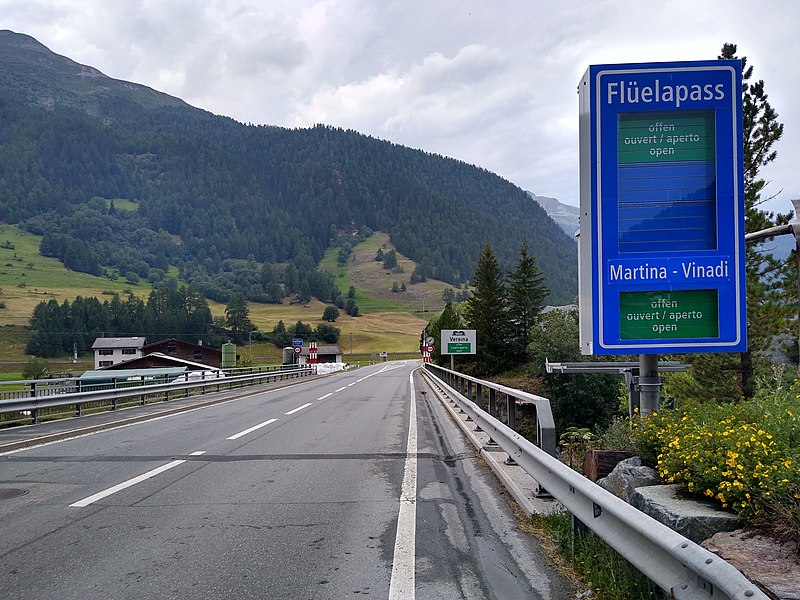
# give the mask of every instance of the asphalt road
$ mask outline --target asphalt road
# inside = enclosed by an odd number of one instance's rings
[[[398,362],[367,367],[135,424],[0,455],[0,598],[18,599],[171,598],[375,598],[564,599],[573,597],[569,584],[546,565],[534,540],[517,531],[517,520],[494,479],[434,396],[416,370],[418,361]]]

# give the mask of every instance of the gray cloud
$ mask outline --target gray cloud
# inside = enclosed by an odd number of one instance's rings
[[[786,127],[785,139],[778,144],[779,159],[763,173],[773,182],[768,191],[785,190],[769,207],[786,212],[791,197],[800,197],[800,184],[794,176],[800,130],[800,107],[794,97],[800,86],[800,71],[794,65],[800,44],[794,28],[800,14],[797,0],[774,0],[760,9],[747,0],[730,0],[723,5],[711,0],[668,0],[656,3],[633,0],[588,0],[554,3],[507,0],[288,0],[114,0],[0,0],[3,27],[32,35],[53,50],[117,78],[128,79],[174,94],[197,106],[247,122],[301,127],[323,122],[461,159],[488,169],[533,192],[577,203],[577,82],[590,63],[715,59],[723,42],[735,42],[754,65]]]

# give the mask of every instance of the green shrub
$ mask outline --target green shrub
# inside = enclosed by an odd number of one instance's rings
[[[31,358],[26,363],[22,373],[23,379],[42,379],[48,376],[49,372],[49,365],[48,361],[42,358]]]
[[[568,427],[565,432],[560,435],[559,440],[559,444],[561,452],[561,460],[574,469],[581,470],[585,453],[593,448],[593,444],[595,436],[588,428]]]
[[[796,531],[800,530],[800,511],[787,516],[782,506],[797,505],[800,498],[800,386],[796,381],[790,390],[782,385],[761,384],[754,400],[733,403],[688,402],[675,410],[662,410],[635,426],[641,444],[650,450],[655,459],[655,467],[664,481],[685,484],[688,491],[715,499],[724,508],[732,510],[747,524],[760,526],[768,531],[779,531],[788,524]]]

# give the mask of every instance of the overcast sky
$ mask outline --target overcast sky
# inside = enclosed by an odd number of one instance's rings
[[[577,84],[589,64],[716,59],[723,42],[733,42],[755,68],[785,126],[784,138],[776,147],[779,159],[764,173],[772,182],[767,191],[781,195],[767,207],[787,213],[791,198],[800,198],[800,67],[799,2],[795,0],[590,0],[123,0],[0,0],[0,28],[31,35],[55,52],[96,68],[112,77],[141,83],[181,98],[195,106],[248,123],[303,127],[321,123],[351,129],[393,142],[464,160],[497,173],[524,189],[574,205],[578,204]]]

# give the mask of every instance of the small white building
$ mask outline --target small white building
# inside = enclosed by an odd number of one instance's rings
[[[95,355],[94,368],[97,369],[114,365],[123,362],[142,357],[142,348],[146,342],[146,337],[130,337],[126,338],[97,338],[92,346]]]

